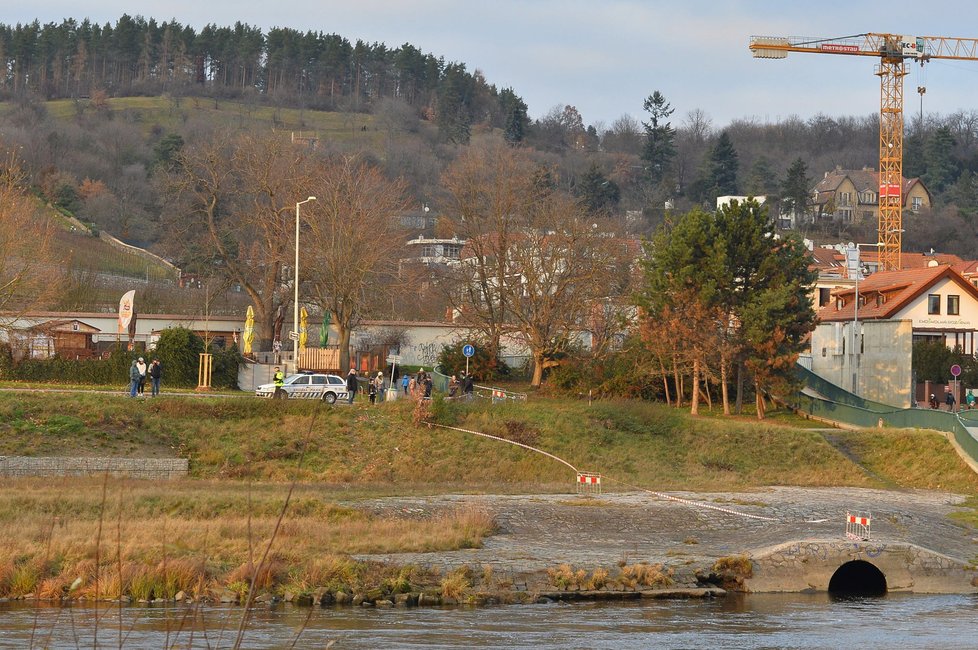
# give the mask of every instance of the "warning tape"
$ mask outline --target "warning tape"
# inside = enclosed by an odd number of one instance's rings
[[[609,479],[627,488],[646,493],[661,499],[684,504],[689,506],[712,510],[746,518],[764,521],[782,521],[776,518],[740,512],[735,510],[671,495],[626,483]],[[541,454],[559,462],[572,469],[578,476],[578,480],[581,481],[582,473],[570,463],[550,453],[528,445],[490,434],[436,423],[428,422],[429,426],[442,428],[467,433],[515,445]],[[827,520],[809,520],[804,523],[820,523]]]

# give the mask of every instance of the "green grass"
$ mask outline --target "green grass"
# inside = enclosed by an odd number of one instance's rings
[[[261,104],[209,98],[180,98],[158,96],[154,97],[124,97],[107,99],[107,104],[113,119],[142,125],[147,135],[157,126],[169,131],[182,130],[184,123],[191,118],[213,123],[222,123],[231,126],[257,126],[284,131],[287,138],[290,131],[316,132],[321,140],[364,143],[376,148],[383,142],[384,134],[376,128],[374,116],[363,113],[342,113],[293,108],[284,108]],[[63,121],[74,121],[80,109],[90,114],[94,111],[89,102],[64,99],[45,102],[45,107],[52,118]],[[10,111],[10,103],[0,103],[0,112]]]
[[[326,407],[306,402],[216,398],[166,398],[132,400],[112,393],[0,393],[0,454],[109,454],[189,457],[193,477],[256,480],[279,482],[292,479],[307,436],[308,442],[300,480],[386,492],[457,490],[513,492],[532,490],[564,491],[574,488],[574,471],[555,460],[513,445],[447,429],[413,425],[410,403]],[[696,418],[662,405],[632,401],[588,403],[574,400],[531,398],[528,402],[497,405],[435,403],[436,421],[513,440],[553,453],[581,470],[603,473],[605,489],[742,489],[767,485],[898,487],[940,489],[978,495],[978,480],[940,434],[916,431],[840,432],[868,472],[835,449],[818,432],[772,422],[744,419]]]

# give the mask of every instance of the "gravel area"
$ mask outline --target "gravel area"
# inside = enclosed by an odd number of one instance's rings
[[[662,563],[675,567],[709,566],[718,557],[754,551],[785,542],[801,540],[844,540],[846,511],[871,516],[873,540],[912,543],[967,562],[978,555],[978,531],[954,522],[947,515],[960,509],[964,496],[931,491],[892,491],[849,488],[807,488],[773,487],[745,493],[694,493],[672,492],[668,495],[743,513],[771,517],[777,521],[765,521],[672,501],[641,492],[617,493],[585,497],[575,495],[449,495],[430,497],[376,499],[366,505],[376,512],[425,517],[447,509],[476,506],[493,514],[500,530],[484,541],[484,548],[449,552],[357,556],[364,559],[445,567],[490,564],[498,571],[533,573],[564,563],[584,568],[641,562]]]

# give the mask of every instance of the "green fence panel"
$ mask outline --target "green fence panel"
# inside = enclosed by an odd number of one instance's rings
[[[978,463],[978,439],[969,431],[968,426],[978,428],[978,411],[966,411],[958,413],[938,410],[915,408],[903,409],[863,399],[827,381],[801,366],[797,366],[797,375],[806,387],[820,394],[816,396],[799,392],[795,397],[794,409],[814,417],[860,427],[876,427],[880,425],[897,428],[916,428],[936,430],[951,433],[958,444],[974,461]]]

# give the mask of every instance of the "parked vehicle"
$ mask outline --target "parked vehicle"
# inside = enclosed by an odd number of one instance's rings
[[[332,405],[339,399],[347,399],[346,381],[337,375],[303,372],[286,377],[282,386],[278,387],[273,383],[262,384],[256,388],[256,396],[262,398],[291,399],[320,399]]]

